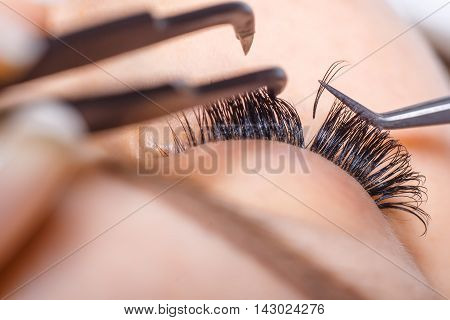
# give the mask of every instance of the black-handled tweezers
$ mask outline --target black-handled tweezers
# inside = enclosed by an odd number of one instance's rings
[[[140,13],[111,21],[57,37],[49,36],[45,39],[47,50],[39,61],[22,77],[9,84],[15,84],[88,64],[126,52],[157,43],[167,39],[209,27],[225,24],[233,25],[236,37],[240,42],[245,54],[250,50],[255,30],[253,10],[246,4],[241,2],[230,2],[164,18],[155,18],[148,12]]]
[[[250,50],[255,31],[254,14],[249,6],[241,2],[231,2],[212,6],[182,14],[164,18],[154,18],[148,13],[143,13],[102,24],[56,38],[47,38],[48,50],[39,62],[23,77],[6,85],[12,85],[80,66],[177,36],[204,28],[222,24],[231,24],[245,54]],[[166,115],[190,107],[210,102],[265,87],[271,95],[277,95],[284,89],[287,79],[285,72],[279,68],[270,68],[195,87],[180,81],[176,81],[152,88],[145,88],[131,92],[68,100],[69,105],[81,113],[88,125],[90,131],[102,130]]]

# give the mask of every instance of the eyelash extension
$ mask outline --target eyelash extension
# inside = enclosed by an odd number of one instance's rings
[[[410,155],[405,147],[390,136],[388,131],[381,130],[373,126],[366,120],[360,117],[341,102],[336,100],[333,105],[326,119],[313,140],[309,149],[337,165],[358,181],[369,194],[381,210],[400,210],[414,215],[421,221],[425,228],[426,233],[430,216],[419,207],[426,198],[425,177],[412,169],[410,162]]]
[[[344,60],[340,60],[335,62],[328,68],[328,69],[322,79],[323,82],[328,83],[343,69],[348,66],[349,66],[348,62]],[[313,120],[315,117],[318,106],[320,98],[322,95],[325,89],[324,87],[320,85],[316,94],[315,100],[313,106]]]
[[[409,213],[417,217],[425,227],[425,235],[430,217],[420,206],[426,199],[425,177],[412,170],[410,163],[410,155],[404,146],[390,136],[388,131],[378,129],[356,114],[341,102],[335,101],[326,119],[312,141],[306,147],[301,120],[294,106],[282,99],[269,95],[266,89],[262,89],[219,101],[194,109],[195,120],[189,120],[184,112],[177,116],[184,134],[184,139],[174,131],[170,124],[175,153],[183,152],[189,148],[209,142],[228,140],[253,139],[278,141],[307,149],[320,155],[343,169],[359,182],[372,198],[380,210],[386,213],[391,210],[397,210]],[[342,61],[338,61],[330,67],[324,78],[328,83],[341,68]],[[314,108],[316,108],[323,90],[319,89]]]
[[[195,123],[189,121],[183,112],[177,117],[186,137],[184,144],[171,126],[175,152],[185,151],[187,148],[210,142],[229,140],[248,139],[269,140],[287,143],[301,148],[305,148],[303,129],[300,118],[295,108],[283,99],[271,96],[264,88],[238,96],[217,101],[194,110]]]

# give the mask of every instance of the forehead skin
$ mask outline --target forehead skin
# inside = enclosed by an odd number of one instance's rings
[[[343,58],[355,64],[368,57],[334,82],[337,87],[378,111],[384,111],[393,106],[402,106],[449,93],[448,79],[434,56],[417,33],[411,30],[379,51],[373,52],[406,28],[380,2],[348,1],[281,2],[274,5],[272,1],[248,1],[255,11],[257,22],[257,32],[253,48],[247,57],[243,57],[239,45],[228,26],[178,39],[102,64],[111,74],[135,86],[150,85],[166,80],[181,77],[197,82],[205,82],[238,72],[276,65],[283,67],[289,75],[288,85],[282,97],[294,102],[301,101],[296,107],[308,125],[313,97],[309,97],[317,88],[317,79],[321,77],[331,63]],[[428,236],[419,238],[420,226],[414,219],[397,219],[390,222],[431,283],[442,292],[450,293],[450,280],[445,273],[450,265],[450,257],[447,248],[450,238],[446,230],[448,201],[445,194],[450,180],[448,169],[448,127],[435,127],[418,131],[408,130],[392,133],[406,144],[413,155],[413,166],[426,175],[430,199],[425,208],[433,218]],[[362,237],[367,235],[375,246],[392,247],[388,252],[403,251],[383,221],[379,212],[369,200],[363,190],[353,193],[352,201],[342,200],[339,205],[329,202],[336,219]],[[73,72],[70,78],[66,75],[35,88],[45,92],[88,93],[107,88],[122,88],[123,84],[93,67],[82,72]],[[56,30],[70,29],[71,25],[81,25],[109,10],[96,1],[83,1],[66,10],[60,8],[54,12],[53,25]],[[320,240],[329,235],[334,240],[338,237],[326,224],[320,225],[306,208],[294,210],[289,205],[296,206],[295,201],[273,201],[274,188],[268,186],[254,204],[272,206],[280,202],[278,213],[288,219],[293,210],[300,213],[311,231],[319,228]],[[132,159],[137,155],[137,128],[133,127],[105,135],[98,140],[114,155],[120,154]],[[248,179],[238,175],[234,178],[218,176],[211,189],[238,204],[249,205],[248,194],[231,192]],[[217,1],[164,1],[141,2],[161,15]],[[369,217],[378,222],[365,225],[359,210],[339,211],[346,206],[367,207]],[[111,14],[127,12],[122,1],[108,1],[108,7],[113,7]],[[328,110],[325,102],[319,110],[319,119],[311,125],[316,127]],[[345,189],[359,188],[348,176]],[[297,180],[287,176],[285,184],[291,189]],[[33,90],[28,90],[26,96],[22,91],[20,97],[32,96]],[[16,99],[13,91],[3,99]],[[333,184],[338,181],[322,179],[323,183]],[[306,189],[301,196],[314,197]],[[133,198],[133,191],[120,193]],[[29,256],[18,265],[25,266],[29,260]],[[81,193],[74,198],[80,200],[87,194]],[[131,202],[121,199],[125,206]],[[287,290],[280,286],[277,292]],[[256,275],[263,277],[261,269]],[[103,268],[105,259],[98,265]],[[265,281],[272,282],[266,274]],[[228,184],[229,188],[217,188]],[[14,278],[17,284],[22,278]],[[327,205],[319,201],[318,206]],[[407,256],[403,262],[409,264]],[[332,239],[326,245],[335,243]],[[344,244],[335,248],[345,248]],[[281,176],[273,179],[285,179]]]

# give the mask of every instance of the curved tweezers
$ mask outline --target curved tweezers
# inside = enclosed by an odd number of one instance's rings
[[[152,44],[174,37],[209,27],[224,24],[231,24],[245,54],[247,54],[251,46],[255,29],[255,23],[253,11],[247,4],[240,2],[233,2],[213,6],[165,18],[154,18],[147,12],[128,17],[115,20],[56,38],[47,38],[47,51],[37,64],[23,77],[6,85],[15,84],[69,69],[85,65],[93,62]]]

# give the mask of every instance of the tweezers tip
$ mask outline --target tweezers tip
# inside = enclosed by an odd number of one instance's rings
[[[240,42],[245,55],[247,55],[250,50],[251,47],[253,42],[254,36],[254,34],[251,34],[251,35],[243,37],[239,37]]]
[[[342,93],[336,89],[331,86],[327,83],[321,80],[318,80],[318,81],[323,88],[324,88],[337,98],[344,103],[348,103],[349,101],[352,105],[354,101],[347,96]]]
[[[357,114],[361,117],[368,121],[374,126],[382,130],[382,126],[378,122],[379,115],[364,106],[358,102],[349,97],[344,94],[323,81],[319,80],[319,83],[339,100],[347,107]]]
[[[322,80],[318,80],[319,84],[325,88],[328,88],[329,86],[327,83]]]

